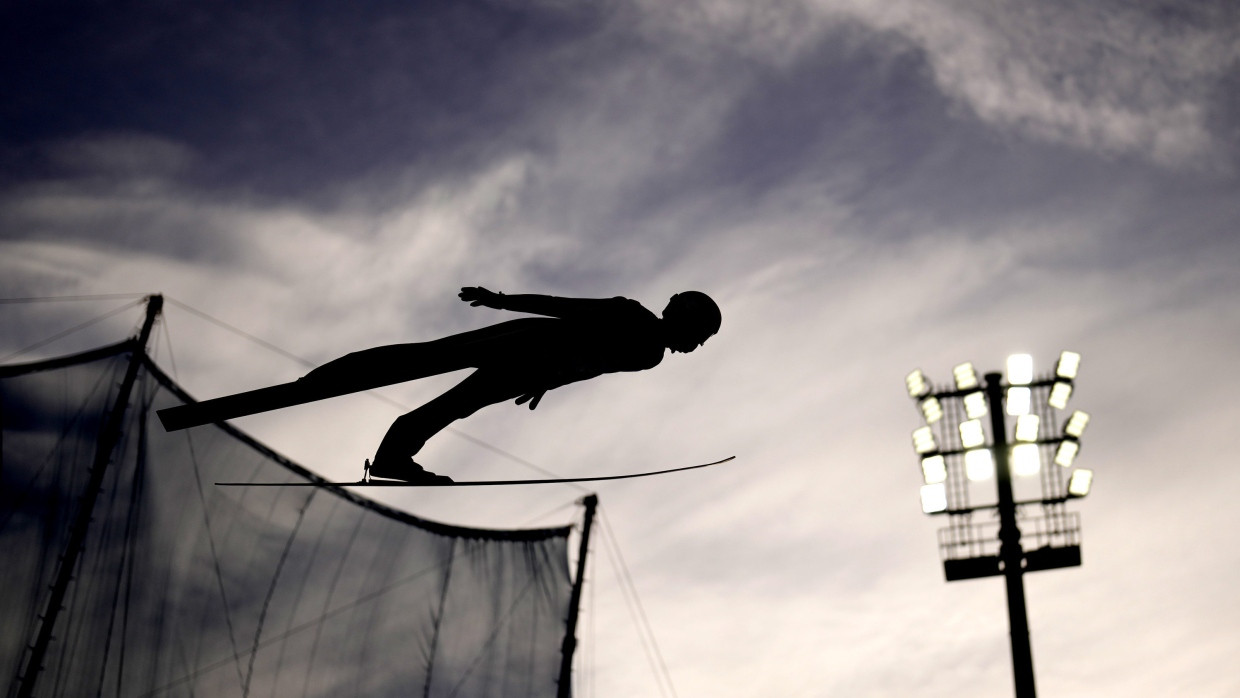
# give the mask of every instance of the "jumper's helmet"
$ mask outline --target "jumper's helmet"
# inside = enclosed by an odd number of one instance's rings
[[[697,291],[687,291],[673,295],[663,313],[664,319],[674,323],[683,335],[683,339],[692,343],[689,349],[679,349],[686,352],[700,345],[708,338],[717,333],[721,325],[721,312],[716,303],[707,294]]]

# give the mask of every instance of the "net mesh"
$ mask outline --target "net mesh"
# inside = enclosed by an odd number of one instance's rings
[[[304,481],[316,477],[233,428],[215,425],[166,434],[151,413],[190,399],[149,361],[140,374],[75,573],[36,687],[37,696],[316,696],[320,695],[510,697],[555,696],[571,584],[567,561],[568,528],[505,531],[464,528],[423,520],[335,488],[221,488],[216,481]],[[0,544],[5,553],[0,579],[0,667],[9,677],[8,696],[16,695],[55,578],[89,474],[101,425],[113,402],[131,353],[125,344],[68,359],[0,368],[0,417],[3,421],[0,469]]]

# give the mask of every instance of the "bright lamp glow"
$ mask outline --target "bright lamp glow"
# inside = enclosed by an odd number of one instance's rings
[[[1015,429],[1015,439],[1019,441],[1032,442],[1037,440],[1039,428],[1040,419],[1037,415],[1029,414],[1018,416]]]
[[[1008,357],[1007,362],[1008,382],[1012,385],[1027,385],[1033,380],[1033,363],[1031,355],[1027,354],[1016,354]]]
[[[1069,380],[1076,378],[1079,368],[1081,358],[1080,354],[1069,351],[1063,351],[1060,356],[1056,369],[1056,375]]]
[[[1090,419],[1087,413],[1078,410],[1073,413],[1064,427],[1064,433],[1069,436],[1080,439]]]
[[[920,398],[930,392],[930,387],[926,380],[924,375],[920,369],[916,369],[906,376],[906,385],[910,396],[914,398]]]
[[[976,372],[971,362],[966,362],[954,367],[953,372],[957,389],[962,391],[972,389],[978,387],[978,381]]]
[[[988,480],[994,476],[994,462],[990,449],[976,449],[965,452],[964,459],[966,475],[969,480],[975,482]]]
[[[1021,444],[1013,447],[1011,452],[1012,456],[1011,461],[1012,473],[1017,476],[1028,476],[1035,475],[1039,472],[1041,463],[1039,446],[1035,444]]]
[[[943,409],[938,399],[934,396],[930,396],[921,401],[921,408],[927,424],[933,424],[943,417]]]
[[[927,484],[934,484],[944,482],[947,478],[947,472],[945,458],[941,455],[932,455],[921,460],[924,482]]]
[[[1028,414],[1031,406],[1031,389],[1026,387],[1011,387],[1007,389],[1006,406],[1006,410],[1008,415],[1014,416]]]
[[[1092,483],[1093,471],[1086,469],[1078,469],[1074,471],[1069,480],[1068,487],[1068,494],[1075,497],[1084,497],[1089,493]]]
[[[963,402],[968,419],[979,419],[987,414],[987,406],[984,392],[978,391],[964,395]]]
[[[921,501],[923,512],[927,514],[932,514],[942,512],[947,510],[947,496],[945,484],[939,483],[937,484],[928,484],[921,487]]]
[[[1048,404],[1057,409],[1064,409],[1071,395],[1072,389],[1072,384],[1060,381],[1056,381],[1053,385],[1048,398]]]
[[[1070,468],[1079,450],[1079,444],[1074,441],[1069,441],[1065,440],[1059,444],[1053,461],[1058,465]]]
[[[984,444],[985,438],[981,421],[977,419],[973,419],[962,422],[959,426],[959,429],[962,445],[965,449],[978,447]]]
[[[937,445],[930,427],[922,427],[912,432],[913,443],[915,451],[920,454],[926,454],[937,450]]]

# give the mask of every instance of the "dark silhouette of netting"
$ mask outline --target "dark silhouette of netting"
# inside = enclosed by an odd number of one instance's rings
[[[528,530],[484,530],[441,524],[403,513],[337,488],[219,488],[215,481],[303,481],[317,477],[231,427],[212,425],[166,434],[148,414],[191,399],[151,362],[146,361],[126,415],[125,435],[113,455],[78,568],[35,690],[37,696],[443,696],[516,698],[555,695],[570,589],[566,527]],[[0,469],[0,619],[0,668],[13,695],[30,657],[29,644],[36,633],[94,455],[97,433],[112,402],[133,345],[119,344],[72,357],[0,368],[0,418],[3,422]]]

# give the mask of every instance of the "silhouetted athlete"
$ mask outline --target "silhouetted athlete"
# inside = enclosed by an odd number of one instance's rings
[[[547,317],[518,319],[428,342],[392,345],[351,353],[315,369],[299,380],[328,387],[400,382],[467,368],[478,369],[450,390],[395,420],[381,442],[371,467],[371,476],[412,482],[448,479],[427,471],[411,459],[428,439],[454,421],[469,416],[482,407],[512,399],[534,410],[547,390],[608,373],[646,370],[659,364],[666,350],[686,353],[694,350],[718,331],[722,318],[718,307],[708,295],[694,291],[672,295],[660,318],[634,300],[621,297],[606,299],[577,299],[538,295],[506,295],[478,287],[462,287],[459,297],[472,305],[528,313]]]

